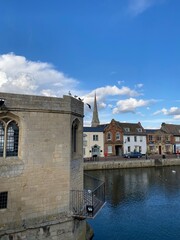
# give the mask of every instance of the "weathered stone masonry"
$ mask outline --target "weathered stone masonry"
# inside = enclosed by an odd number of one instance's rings
[[[70,204],[70,190],[83,190],[83,173],[82,150],[83,117],[84,111],[83,103],[69,96],[65,96],[59,98],[25,95],[16,94],[0,93],[0,98],[5,100],[5,104],[0,111],[0,119],[13,119],[19,127],[18,156],[8,157],[0,157],[0,192],[8,192],[8,197],[7,208],[0,210],[0,240],[15,239],[70,239],[84,239],[86,225],[85,221],[76,221],[71,217]],[[76,135],[72,140],[72,134],[73,124],[76,124]],[[73,141],[76,141],[76,145],[73,150]]]

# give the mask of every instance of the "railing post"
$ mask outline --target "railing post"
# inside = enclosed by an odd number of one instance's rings
[[[90,180],[86,186],[86,190],[71,190],[71,199],[70,203],[73,216],[82,218],[92,218],[96,216],[96,215],[104,204],[105,202],[105,183],[95,178],[91,177],[90,176]]]

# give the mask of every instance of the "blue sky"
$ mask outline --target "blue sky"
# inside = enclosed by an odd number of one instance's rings
[[[112,118],[124,122],[140,122],[144,128],[160,128],[162,122],[180,124],[180,4],[180,0],[90,0],[46,0],[42,1],[6,0],[0,0],[0,91],[61,97],[71,91],[72,95],[77,95],[84,99],[84,102],[93,105],[95,91],[97,96],[100,123],[110,122]],[[90,125],[92,118],[92,112],[85,103],[85,112],[84,125]]]

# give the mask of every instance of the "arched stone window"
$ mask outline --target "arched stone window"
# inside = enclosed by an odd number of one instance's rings
[[[75,119],[72,124],[71,134],[72,144],[72,153],[73,157],[79,157],[77,156],[82,155],[82,146],[83,142],[82,141],[83,137],[82,133],[82,129],[80,129],[80,121],[77,119]]]
[[[78,125],[75,123],[73,123],[72,128],[72,146],[73,152],[76,152],[77,150],[77,135]]]
[[[14,120],[7,118],[2,118],[4,119],[0,119],[0,157],[5,157],[3,158],[14,156],[18,156],[18,150],[19,132],[19,128],[17,124]]]

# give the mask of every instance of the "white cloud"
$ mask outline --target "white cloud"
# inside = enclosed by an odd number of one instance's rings
[[[99,110],[109,107],[109,102],[115,102],[119,100],[119,96],[128,96],[128,97],[133,96],[135,96],[133,97],[141,95],[136,91],[124,86],[123,85],[120,89],[116,86],[106,86],[104,87],[98,88],[94,90],[88,94],[82,97],[83,98],[85,103],[88,103],[93,106],[95,93],[96,93],[96,95],[98,107]],[[111,109],[113,108],[113,104],[111,104]],[[114,96],[117,98],[112,98],[112,96]]]
[[[107,104],[103,102],[99,104],[99,107],[102,108],[106,108]]]
[[[12,53],[10,54],[0,55],[0,91],[3,92],[19,93],[30,94],[42,95],[51,96],[61,96],[68,93],[68,91],[74,88],[79,84],[77,80],[67,76],[63,73],[56,70],[52,64],[41,62],[28,61],[25,57],[16,55]]]
[[[119,80],[118,83],[120,85],[124,83],[124,80]]]
[[[174,119],[180,119],[180,108],[176,107],[172,107],[168,110],[169,109],[164,108],[155,112],[153,115],[164,114],[162,115],[174,116]]]
[[[142,99],[138,100],[134,98],[128,98],[130,99],[122,100],[121,100],[117,102],[117,106],[113,109],[113,114],[124,113],[130,112],[135,113],[136,109],[140,107],[148,106],[148,105],[153,103],[155,101],[153,100],[144,100]]]
[[[141,83],[137,84],[134,86],[137,88],[142,88],[143,86],[143,84]]]
[[[142,13],[147,10],[147,9],[160,2],[162,1],[160,0],[129,0],[128,10],[131,14],[135,16]]]
[[[118,88],[118,87],[114,85],[115,86],[107,86],[99,88],[96,89],[91,92],[85,96],[85,101],[91,103],[95,100],[94,99],[95,92],[98,100],[98,102],[100,102],[105,98],[109,96],[124,96],[122,95],[131,96],[139,96],[140,94],[136,91],[124,86],[121,87],[123,88]]]

